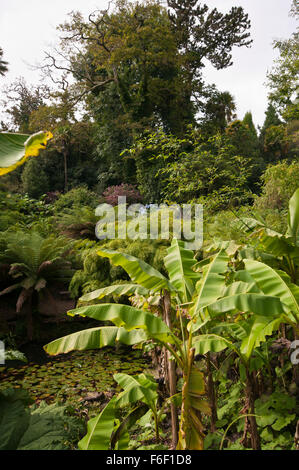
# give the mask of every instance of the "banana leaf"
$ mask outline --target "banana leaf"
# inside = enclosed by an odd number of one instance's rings
[[[137,344],[147,340],[147,336],[145,331],[141,329],[131,331],[127,331],[125,328],[121,328],[114,326],[108,326],[104,327],[99,327],[83,330],[55,340],[44,346],[45,351],[49,354],[52,355],[64,354],[74,350],[84,350],[97,349],[109,346],[114,346],[118,342],[127,345]]]
[[[48,141],[54,136],[49,132],[39,132],[30,136],[23,134],[4,133],[0,133],[0,176],[8,173],[14,170],[19,166],[25,163],[28,158],[38,156],[40,150],[45,148]]]
[[[170,283],[168,279],[161,274],[161,273],[151,266],[143,261],[130,255],[121,253],[114,251],[103,249],[97,252],[99,256],[105,257],[110,259],[113,264],[117,266],[121,266],[128,274],[133,282],[138,284],[146,288],[155,292],[162,289],[166,289],[171,291],[175,291],[174,286]]]
[[[199,275],[192,270],[196,262],[193,251],[189,250],[184,247],[184,242],[173,239],[171,246],[167,250],[167,255],[164,259],[164,263],[169,275],[170,282],[175,287],[179,294],[182,303],[186,303],[191,299],[194,292],[194,280],[199,279]]]
[[[78,446],[80,450],[108,450],[110,446],[111,436],[114,430],[115,424],[115,412],[116,410],[115,405],[116,397],[113,397],[106,406],[98,416],[88,421],[87,428],[87,434],[79,441]]]
[[[117,285],[114,285],[102,288],[92,292],[86,294],[82,296],[79,300],[83,302],[88,302],[92,301],[96,299],[101,299],[106,296],[111,295],[116,295],[120,296],[125,295],[140,295],[145,296],[149,294],[149,290],[137,284],[121,284]]]

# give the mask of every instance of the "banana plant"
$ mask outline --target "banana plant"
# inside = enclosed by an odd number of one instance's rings
[[[0,133],[0,176],[8,173],[14,170],[19,166],[25,163],[29,157],[34,157],[39,155],[39,151],[45,148],[48,142],[53,136],[51,132],[47,132],[41,131],[30,136],[24,134],[4,133]]]
[[[176,392],[175,364],[183,371],[184,383],[182,395],[182,403],[181,422],[179,432],[175,422],[175,405],[171,400],[173,446],[177,446],[178,433],[179,437],[178,449],[203,449],[203,426],[201,422],[201,412],[209,413],[209,406],[204,397],[206,391],[203,373],[197,367],[194,362],[194,350],[192,342],[192,335],[187,332],[188,314],[189,307],[193,305],[192,296],[194,295],[196,282],[201,276],[192,269],[196,263],[193,252],[185,248],[183,242],[174,239],[165,258],[165,266],[169,274],[169,279],[146,263],[130,255],[107,250],[100,250],[98,254],[110,259],[113,264],[123,267],[129,275],[132,281],[132,285],[113,286],[99,290],[84,296],[80,301],[92,301],[112,293],[116,294],[140,292],[145,295],[159,294],[162,311],[162,316],[157,316],[149,311],[127,305],[111,304],[100,304],[83,306],[67,313],[74,315],[86,316],[101,321],[111,321],[116,326],[107,326],[81,331],[54,341],[44,347],[48,354],[54,355],[68,352],[75,349],[85,350],[112,345],[119,341],[127,345],[140,344],[150,340],[164,348],[169,354],[168,379],[171,383],[169,395],[174,396]],[[178,328],[180,332],[176,334],[171,322],[176,321],[176,313],[178,318]],[[209,281],[203,291],[212,288]]]
[[[159,427],[163,409],[158,410],[157,405],[158,394],[157,391],[157,384],[151,376],[143,373],[133,377],[126,374],[120,373],[114,375],[114,380],[124,389],[118,396],[114,396],[107,404],[99,415],[89,421],[87,427],[87,433],[78,444],[79,450],[106,450],[113,449],[123,450],[127,447],[129,439],[128,430],[147,413],[150,411],[154,417],[156,438],[159,441]],[[135,407],[122,419],[120,420],[121,410],[129,405]]]
[[[168,279],[158,271],[144,262],[130,255],[102,249],[97,253],[110,259],[113,264],[123,267],[130,276],[132,284],[111,286],[83,296],[79,301],[90,302],[112,293],[120,295],[124,293],[138,293],[148,296],[159,293],[163,316],[157,316],[148,310],[127,305],[113,304],[101,304],[82,306],[69,312],[70,315],[81,315],[101,321],[111,321],[115,326],[101,326],[88,330],[81,331],[54,341],[45,346],[46,352],[53,355],[68,352],[75,349],[85,350],[103,347],[120,342],[128,345],[141,344],[149,340],[165,348],[169,354],[169,363],[182,369],[183,379],[181,417],[177,445],[175,418],[172,412],[172,427],[173,441],[179,449],[203,449],[204,436],[201,413],[210,414],[209,402],[204,398],[206,387],[203,374],[194,361],[195,354],[199,347],[199,330],[203,331],[208,323],[216,317],[233,311],[261,315],[270,308],[276,315],[284,311],[279,298],[267,295],[251,284],[237,279],[232,286],[226,286],[229,257],[224,249],[198,266],[192,251],[186,249],[183,242],[174,239],[164,260],[165,266],[169,274]],[[170,391],[171,397],[176,394],[175,377],[171,376],[173,369],[169,367],[168,380],[173,382]],[[174,322],[176,330],[172,327]]]
[[[297,284],[299,280],[299,187],[294,193],[289,202],[289,206],[287,222],[287,229],[285,234],[274,231],[265,226],[263,222],[253,219],[246,219],[242,225],[243,229],[247,231],[252,231],[251,239],[257,241],[256,246],[256,254],[258,258],[265,262],[286,272],[290,277],[292,283]],[[256,257],[253,252],[253,258]]]
[[[245,390],[246,404],[249,413],[248,418],[250,425],[252,448],[256,450],[260,449],[260,443],[254,411],[253,377],[251,371],[251,359],[257,348],[271,335],[278,329],[280,324],[287,322],[294,324],[297,314],[294,310],[298,307],[294,303],[291,293],[287,286],[275,271],[265,264],[252,260],[244,260],[245,269],[234,272],[230,284],[224,286],[220,297],[207,305],[198,303],[197,314],[190,323],[190,328],[199,329],[204,333],[194,338],[195,354],[206,354],[210,352],[219,352],[228,348],[237,355],[246,372],[246,386]]]

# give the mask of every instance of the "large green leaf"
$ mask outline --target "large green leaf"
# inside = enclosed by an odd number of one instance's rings
[[[196,315],[205,307],[214,301],[220,296],[225,285],[225,278],[224,274],[227,269],[227,265],[229,258],[225,251],[221,250],[213,259],[208,266],[203,267],[203,276],[201,280],[197,283],[196,288],[197,293],[194,307],[192,310],[193,314]]]
[[[168,342],[173,343],[173,336],[170,330],[164,322],[158,317],[153,314],[127,305],[113,304],[102,304],[98,305],[93,305],[79,308],[69,311],[67,314],[85,316],[101,321],[112,321],[117,327],[122,327],[129,331],[136,329],[144,329],[149,338],[150,337],[162,342]]]
[[[68,449],[68,441],[84,429],[83,423],[77,417],[67,415],[67,406],[63,405],[59,405],[56,403],[48,405],[43,401],[39,406],[39,407],[33,410],[30,417],[29,425],[18,446],[18,450],[64,450]]]
[[[258,287],[255,282],[250,282],[250,283],[242,281],[236,281],[229,285],[224,287],[224,288],[222,292],[222,297],[227,297],[233,295],[244,293],[261,293],[260,289]]]
[[[89,302],[96,299],[101,299],[106,296],[114,294],[118,296],[136,294],[145,296],[149,294],[149,290],[137,284],[120,284],[118,285],[113,285],[99,289],[95,291],[86,294],[81,297],[79,301],[85,302]]]
[[[22,165],[30,157],[38,156],[40,150],[45,148],[48,140],[54,136],[49,132],[39,132],[30,136],[22,134],[4,133],[0,133],[0,176],[8,173],[12,171],[20,165]]]
[[[195,349],[195,353],[203,355],[209,352],[219,352],[229,347],[229,348],[234,349],[233,345],[231,342],[224,338],[215,334],[203,334],[193,338],[193,346]]]
[[[111,437],[111,449],[115,449],[117,442],[118,444],[118,450],[127,450],[128,444],[126,443],[125,447],[121,449],[121,443],[122,439],[129,431],[133,427],[135,423],[143,417],[149,410],[147,405],[143,404],[133,409],[125,418],[118,427],[113,433]]]
[[[293,237],[297,241],[298,236],[299,220],[299,187],[295,192],[291,198],[289,202],[288,224],[288,230],[287,234]]]
[[[288,236],[278,233],[266,228],[261,229],[253,234],[254,237],[258,237],[260,245],[264,251],[273,255],[277,257],[282,257],[288,254],[289,256],[293,257],[299,255],[299,249],[294,245],[292,237]]]
[[[298,323],[299,321],[299,294],[297,298],[296,288],[292,289],[291,284],[286,283],[286,275],[282,273],[279,273],[269,266],[254,260],[244,260],[246,269],[250,275],[255,281],[258,286],[265,295],[275,296],[275,297],[279,298],[289,311],[293,313]],[[291,322],[292,318],[290,318]]]
[[[73,435],[83,430],[83,423],[76,417],[66,415],[67,407],[56,404],[48,405],[43,402],[33,410],[28,407],[32,402],[26,390],[20,390],[6,389],[0,393],[0,450],[66,450],[68,446],[67,442],[73,439]]]
[[[97,252],[99,256],[106,257],[110,259],[113,264],[117,266],[121,266],[129,275],[132,281],[146,288],[155,292],[163,289],[167,289],[173,292],[175,289],[166,277],[164,277],[161,273],[151,266],[143,261],[130,255],[110,250],[102,249]]]
[[[29,425],[30,415],[29,408],[26,407],[30,402],[27,392],[9,389],[0,392],[0,450],[16,450],[22,437]]]
[[[235,322],[219,322],[215,326],[211,328],[211,333],[221,336],[228,336],[232,339],[236,341],[241,341],[249,335],[250,331],[250,325],[248,320],[243,320]],[[269,317],[268,320],[269,323]]]
[[[147,339],[147,335],[145,331],[141,329],[129,331],[124,328],[113,326],[107,326],[105,327],[97,327],[80,331],[55,340],[44,346],[46,352],[51,355],[56,355],[69,352],[75,350],[84,350],[97,349],[109,346],[114,346],[117,342],[128,345],[137,344],[146,340]]]
[[[175,287],[179,294],[182,303],[185,303],[191,300],[194,290],[194,284],[193,279],[198,279],[199,275],[192,270],[196,262],[193,251],[186,249],[183,242],[176,239],[173,239],[171,246],[167,250],[167,255],[164,259],[164,263],[167,270],[168,271],[171,284]]]
[[[281,314],[284,312],[285,308],[279,298],[272,296],[253,293],[241,293],[222,298],[206,307],[211,317],[224,313],[238,311],[243,312],[247,312],[262,315],[269,316]]]
[[[243,340],[240,349],[242,356],[248,361],[252,353],[255,348],[259,347],[260,343],[266,341],[266,336],[272,335],[273,331],[277,330],[279,326],[283,321],[283,317],[277,317],[273,319],[269,319],[269,316],[253,316],[249,321],[249,333]]]
[[[79,441],[78,446],[80,450],[108,450],[110,446],[111,436],[113,432],[115,424],[115,413],[116,409],[115,407],[116,397],[114,397],[106,406],[98,416],[88,421],[87,428],[87,433],[81,441]]]
[[[137,401],[141,401],[146,404],[152,409],[155,407],[155,403],[158,397],[157,390],[157,383],[150,377],[144,374],[140,374],[134,377],[123,373],[119,373],[114,375],[115,381],[125,390],[119,394],[116,402],[117,406],[122,407],[136,402]]]

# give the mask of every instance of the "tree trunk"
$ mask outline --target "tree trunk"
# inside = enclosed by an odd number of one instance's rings
[[[297,385],[295,386],[299,387],[299,364],[297,363],[293,363],[293,374],[292,381]],[[298,331],[295,327],[294,329],[294,342],[297,342],[299,340]],[[296,353],[296,359],[298,355]],[[296,345],[298,343],[295,343],[295,344]],[[297,349],[296,347],[295,350]]]
[[[65,150],[63,151],[64,165],[64,192],[66,193],[68,190],[68,175],[67,158],[67,151]]]
[[[217,407],[215,390],[213,378],[211,368],[211,362],[210,355],[209,351],[206,355],[206,361],[208,377],[207,386],[208,390],[208,394],[211,410],[211,431],[212,433],[216,431],[217,411]]]
[[[299,450],[299,419],[297,422],[295,435],[294,439],[295,445],[296,450]]]
[[[166,351],[167,370],[168,374],[170,396],[176,395],[176,365],[175,361],[170,359],[170,352]],[[177,408],[174,403],[171,403],[171,415],[172,437],[172,448],[176,450],[178,439],[178,417]],[[168,327],[171,329],[171,303],[170,296],[169,292],[165,290],[163,297],[163,318]]]
[[[28,300],[27,301],[27,336],[30,341],[32,341],[33,337],[33,323],[32,304],[32,296],[29,296]]]
[[[248,413],[252,415],[255,414],[254,397],[253,382],[252,377],[248,369],[246,371],[246,397],[248,404]],[[250,427],[251,441],[251,445],[253,450],[260,450],[260,440],[257,427],[256,418],[255,416],[248,416]]]

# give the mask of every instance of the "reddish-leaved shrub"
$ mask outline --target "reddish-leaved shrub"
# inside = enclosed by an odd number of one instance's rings
[[[140,193],[136,187],[132,184],[122,183],[121,185],[113,186],[108,187],[104,192],[103,195],[106,203],[114,206],[118,204],[118,196],[126,196],[126,202],[129,204],[137,203],[141,203],[143,199]]]

